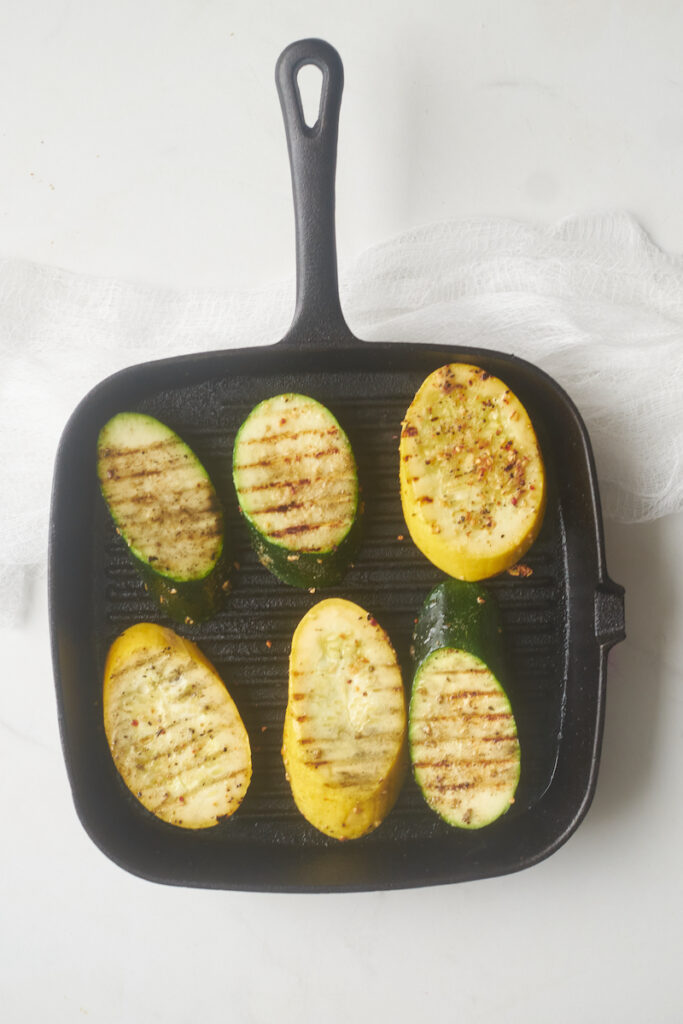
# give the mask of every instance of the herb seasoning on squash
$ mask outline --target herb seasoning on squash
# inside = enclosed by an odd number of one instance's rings
[[[522,557],[536,538],[542,524],[546,499],[545,473],[541,451],[531,422],[521,403],[503,382],[475,365],[453,363],[437,369],[423,383],[406,413],[400,440],[400,490],[405,520],[414,543],[430,561],[447,574],[462,580],[481,580],[505,571]]]
[[[173,619],[190,625],[213,614],[228,587],[227,562],[224,556],[224,533],[223,512],[214,487],[199,459],[174,431],[151,416],[134,412],[124,412],[112,417],[100,431],[97,452],[97,468],[101,491],[119,534],[125,542],[149,591]]]

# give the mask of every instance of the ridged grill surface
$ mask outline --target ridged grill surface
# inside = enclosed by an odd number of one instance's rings
[[[310,828],[293,804],[280,756],[291,637],[301,617],[318,599],[338,595],[353,600],[375,616],[388,634],[399,656],[408,697],[412,678],[411,637],[414,621],[429,589],[445,578],[412,544],[402,515],[398,481],[398,448],[401,420],[423,375],[408,370],[399,375],[311,372],[293,379],[244,377],[218,382],[211,388],[191,388],[161,395],[139,407],[172,426],[190,444],[208,468],[226,509],[228,542],[235,565],[231,591],[217,617],[196,627],[177,626],[146,595],[139,577],[98,498],[95,560],[99,566],[93,596],[102,663],[109,644],[119,632],[136,621],[154,621],[169,625],[196,642],[216,666],[236,702],[251,738],[254,776],[247,797],[233,818],[212,830],[227,843],[272,842],[310,846],[334,843]],[[313,594],[286,586],[261,567],[252,551],[238,513],[231,480],[232,446],[238,427],[254,405],[263,398],[288,390],[310,394],[330,407],[351,439],[357,461],[364,505],[363,544],[342,585]],[[521,814],[538,800],[551,783],[561,737],[566,655],[564,532],[550,465],[548,509],[541,534],[524,561],[532,573],[526,577],[503,576],[487,582],[501,609],[509,668],[508,691],[517,722],[522,756],[522,773],[516,801],[508,816]],[[428,808],[409,774],[396,806],[382,826],[361,842],[378,843],[395,838],[419,840],[452,831]]]

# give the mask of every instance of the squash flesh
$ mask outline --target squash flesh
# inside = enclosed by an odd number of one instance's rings
[[[499,379],[470,364],[451,364],[434,371],[421,385],[407,412],[402,427],[400,446],[400,489],[405,520],[414,543],[439,569],[461,580],[481,580],[506,570],[522,557],[536,538],[542,524],[546,500],[545,472],[539,445],[530,419],[516,396]]]
[[[283,738],[283,759],[295,802],[304,817],[320,831],[337,839],[358,838],[379,825],[392,807],[402,783],[405,767],[406,708],[401,674],[393,648],[383,630],[364,609],[344,599],[331,599],[317,603],[301,620],[293,637],[290,661],[289,690]]]
[[[357,512],[358,492],[355,462],[347,437],[328,409],[306,395],[284,394],[266,400],[253,410],[240,429],[235,445],[233,473],[240,506],[250,525],[269,542],[293,552],[312,552],[322,555],[338,547],[349,532]]]
[[[98,473],[102,492],[112,517],[134,556],[156,573],[177,582],[200,580],[209,575],[217,565],[223,549],[223,515],[215,490],[205,469],[188,446],[168,427],[152,417],[138,413],[122,413],[115,416],[103,427],[98,440]]]
[[[146,809],[168,823],[191,829],[209,827],[235,812],[246,792],[251,778],[251,756],[248,736],[237,708],[216,671],[196,645],[167,628],[150,623],[139,623],[125,631],[113,642],[106,661],[103,694],[104,725],[113,760],[125,784]]]
[[[451,825],[468,829],[477,829],[491,823],[507,810],[513,801],[520,774],[520,751],[515,722],[506,693],[487,665],[470,652],[446,647],[436,651],[424,660],[416,672],[410,704],[410,749],[414,775],[430,807]]]

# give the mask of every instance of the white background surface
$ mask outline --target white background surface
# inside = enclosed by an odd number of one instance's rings
[[[321,35],[339,48],[346,71],[339,153],[338,230],[341,266],[367,246],[422,222],[493,213],[545,222],[598,207],[632,210],[662,246],[683,251],[683,74],[680,68],[683,9],[678,2],[456,2],[380,0],[323,5],[308,2],[28,0],[0,8],[0,254],[161,284],[231,289],[255,286],[293,273],[293,229],[286,150],[272,75],[283,45],[303,35]],[[0,1017],[7,1022],[364,1021],[458,1020],[472,1022],[679,1021],[682,832],[681,619],[683,596],[676,560],[683,542],[683,516],[644,526],[605,525],[609,572],[627,588],[627,641],[610,655],[606,732],[597,794],[589,815],[570,842],[546,862],[522,874],[464,885],[391,893],[304,897],[177,890],[139,881],[111,864],[88,840],[73,811],[58,738],[43,586],[25,628],[3,632],[0,751],[3,804],[0,853]]]

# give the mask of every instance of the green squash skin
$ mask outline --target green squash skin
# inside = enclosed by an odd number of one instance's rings
[[[422,672],[430,659],[441,649],[448,648],[466,651],[476,656],[492,673],[500,685],[509,705],[505,675],[505,658],[500,616],[497,604],[492,594],[479,583],[460,581],[453,578],[438,585],[429,593],[420,611],[413,635],[414,669],[411,696],[408,713],[408,736],[411,762],[413,758],[413,711],[416,687]],[[453,821],[436,811],[449,826],[468,831],[476,831],[491,824],[475,826]],[[520,756],[513,793],[517,789],[521,775],[521,760]],[[519,732],[515,721],[515,736]],[[499,817],[509,812],[507,807]]]
[[[505,666],[500,615],[495,598],[485,587],[478,583],[449,579],[436,586],[428,595],[421,608],[413,635],[413,643],[415,674],[424,660],[435,651],[445,647],[468,651],[477,657],[488,666],[504,687]]]
[[[204,476],[212,488],[220,517],[222,536],[219,556],[210,570],[204,577],[187,580],[174,579],[155,570],[151,562],[129,542],[126,532],[118,518],[116,508],[111,506],[105,494],[98,463],[98,477],[100,493],[114,525],[144,583],[145,589],[173,621],[187,625],[206,620],[216,613],[223,598],[230,589],[229,579],[232,563],[226,551],[225,517],[223,508],[208,471],[191,447],[170,428],[161,423],[177,440],[178,446],[188,451],[200,475]],[[132,415],[158,422],[154,417],[136,413],[119,413],[120,416]],[[112,421],[108,421],[98,435],[98,453],[105,430]]]
[[[341,543],[329,552],[295,552],[270,541],[256,529],[246,516],[244,517],[252,545],[262,565],[283,582],[289,585],[303,589],[331,587],[340,582],[347,572],[351,561],[359,548],[362,536],[361,509],[359,504],[353,523]]]
[[[185,581],[177,581],[156,572],[150,565],[131,554],[149,595],[156,600],[166,614],[175,622],[190,625],[209,619],[218,611],[222,600],[230,590],[229,578],[231,565],[224,550],[215,565],[208,575],[200,579]]]

